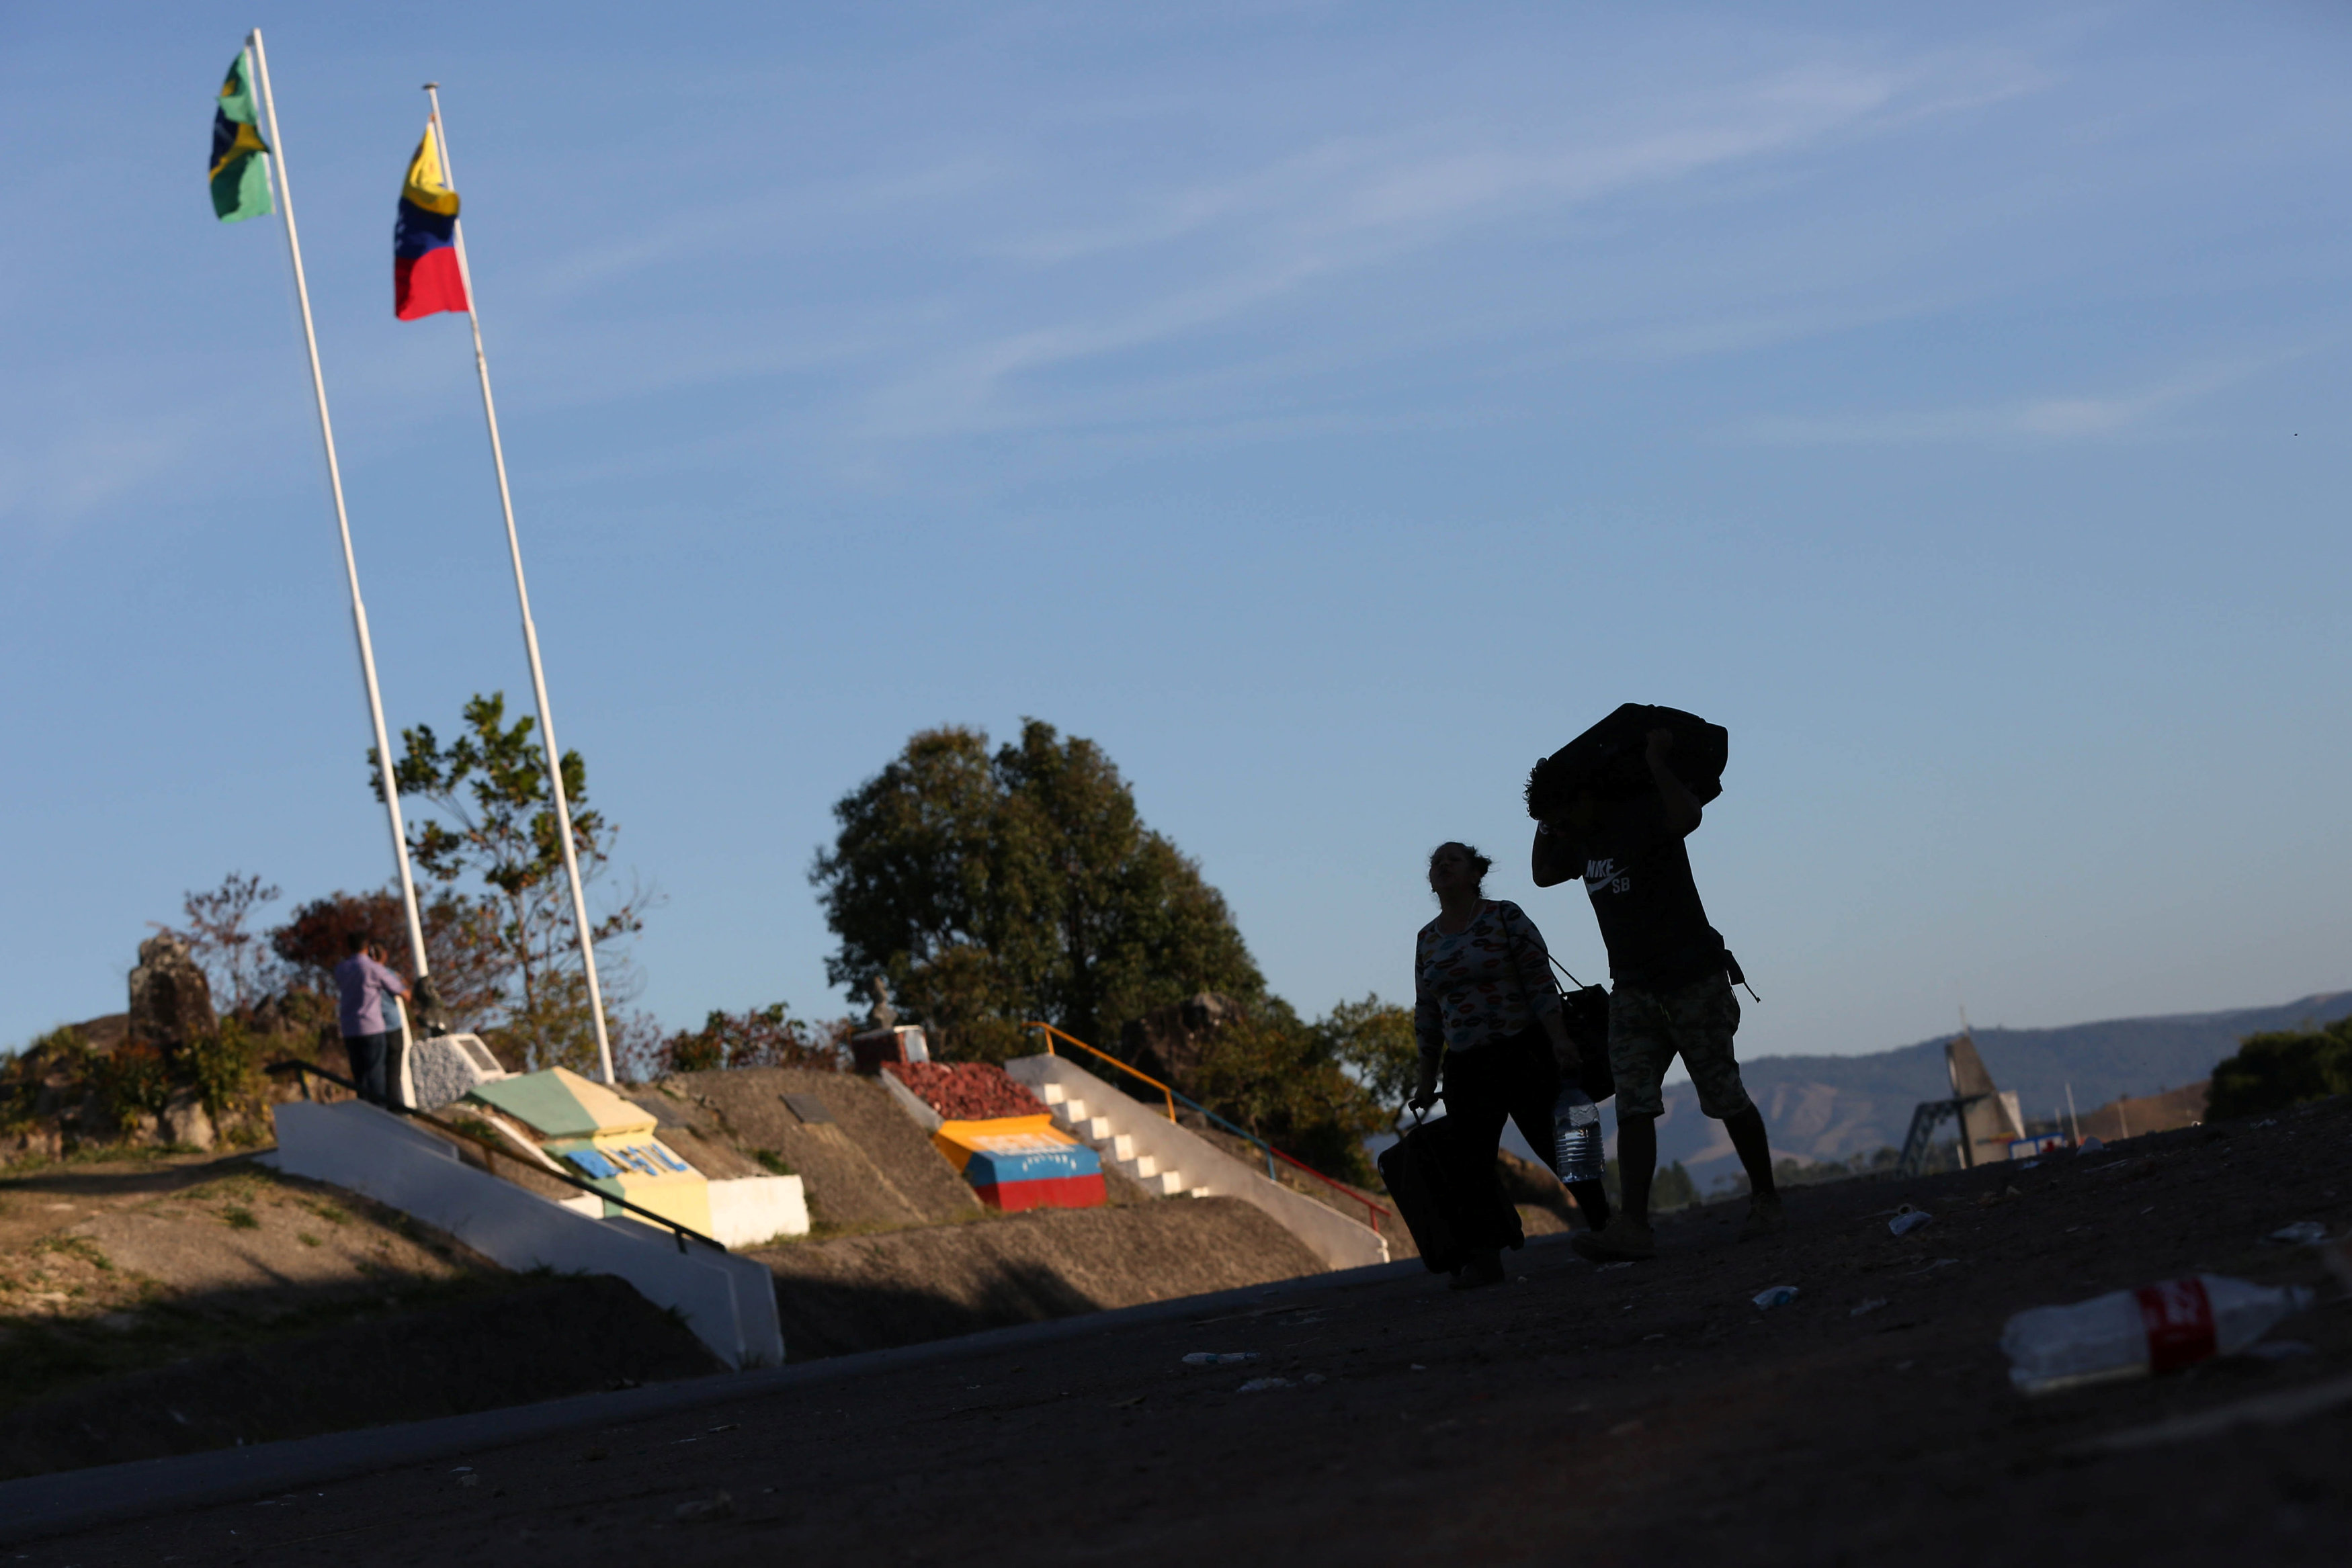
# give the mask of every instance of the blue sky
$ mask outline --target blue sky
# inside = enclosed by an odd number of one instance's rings
[[[0,752],[0,1043],[120,1006],[135,942],[234,867],[306,897],[390,873],[280,230],[214,223],[200,177],[214,87],[247,26],[266,27],[390,722],[450,727],[470,692],[529,693],[463,321],[392,319],[389,229],[429,77],[443,89],[559,730],[621,831],[619,862],[665,895],[636,950],[645,1007],[671,1025],[776,999],[824,1015],[826,934],[804,874],[838,799],[924,726],[1042,718],[1105,745],[1153,822],[1203,862],[1277,988],[1309,1013],[1370,990],[1404,996],[1428,846],[1473,839],[1580,972],[1603,967],[1581,897],[1528,888],[1517,787],[1528,763],[1622,700],[1669,702],[1728,725],[1734,762],[1692,852],[1710,911],[1755,981],[1743,1051],[1874,1051],[1974,1020],[2024,1025],[2277,1001],[2348,984],[2345,596],[2352,15],[2330,6],[898,6],[468,7],[463,26],[341,7],[261,14],[206,3],[0,12],[29,149],[5,176],[16,223],[0,241],[0,680],[12,743]]]

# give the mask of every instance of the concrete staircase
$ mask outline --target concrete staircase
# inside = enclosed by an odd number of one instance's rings
[[[1007,1061],[1004,1071],[1045,1103],[1061,1126],[1157,1197],[1227,1197],[1251,1203],[1295,1235],[1330,1269],[1344,1269],[1388,1262],[1388,1242],[1371,1228],[1274,1181],[1190,1130],[1168,1120],[1157,1105],[1138,1102],[1062,1056],[1047,1054]]]
[[[1118,1130],[1117,1123],[1132,1111],[1136,1103],[1122,1094],[1114,1096],[1124,1103],[1125,1113],[1106,1103],[1097,1111],[1083,1099],[1073,1097],[1066,1084],[1049,1082],[1037,1085],[1037,1093],[1064,1129],[1096,1149],[1099,1155],[1145,1188],[1153,1197],[1214,1196],[1208,1186],[1188,1186],[1181,1171],[1162,1168],[1157,1156],[1139,1149],[1134,1134]]]

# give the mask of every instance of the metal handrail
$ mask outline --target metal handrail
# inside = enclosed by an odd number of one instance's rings
[[[688,1238],[725,1253],[730,1250],[723,1244],[669,1218],[655,1213],[559,1169],[533,1164],[496,1143],[417,1110],[395,1103],[379,1107],[425,1124],[448,1135],[514,1163],[542,1176],[562,1182],[672,1230],[681,1253],[685,1253]],[[289,1058],[265,1065],[262,1071],[275,1077],[295,1072],[316,1077],[342,1087],[364,1100],[355,1082],[313,1063]]]
[[[1080,1040],[1054,1026],[1041,1021],[1033,1021],[1028,1027],[1037,1028],[1045,1035],[1047,1054],[1055,1054],[1053,1041],[1057,1037],[1161,1091],[1166,1100],[1166,1114],[1171,1123],[1176,1122],[1175,1101],[1179,1096],[1172,1087],[1119,1060]]]
[[[1367,1207],[1370,1228],[1379,1235],[1379,1216],[1384,1213],[1394,1218],[1394,1212],[1272,1145],[1269,1142],[1221,1116],[1155,1078],[1047,1023],[1034,1019],[1028,1027],[1038,1028],[1045,1037],[1047,1054],[1055,1054],[1052,1041],[1057,1038],[1160,1090],[1168,1101],[1167,1113],[1171,1123],[1177,1121],[1173,1105],[1179,1101],[1208,1120],[1260,1148],[1266,1156],[1268,1180],[1276,1180],[1273,1161],[1278,1159]]]

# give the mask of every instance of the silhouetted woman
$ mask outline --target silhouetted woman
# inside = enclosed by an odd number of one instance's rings
[[[1456,1192],[1495,1195],[1495,1202],[1471,1201],[1455,1219],[1471,1257],[1454,1277],[1455,1289],[1501,1282],[1500,1249],[1519,1239],[1502,1228],[1507,1222],[1494,1167],[1503,1125],[1510,1118],[1548,1166],[1554,1147],[1552,1113],[1564,1072],[1574,1073],[1581,1066],[1549,976],[1549,955],[1540,932],[1515,903],[1485,899],[1481,884],[1492,862],[1466,844],[1450,841],[1431,852],[1427,875],[1441,911],[1417,936],[1415,956],[1415,1026],[1420,1052],[1419,1081],[1411,1103],[1424,1110],[1439,1094],[1441,1062]],[[1608,1205],[1601,1181],[1579,1181],[1571,1190],[1588,1225],[1597,1231],[1608,1223]]]

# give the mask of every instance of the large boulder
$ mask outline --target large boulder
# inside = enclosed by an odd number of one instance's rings
[[[215,1124],[194,1089],[182,1088],[173,1091],[159,1120],[162,1141],[209,1153],[215,1146],[218,1133]]]
[[[178,936],[163,931],[140,944],[138,967],[129,974],[128,1038],[171,1051],[214,1033],[217,1022],[207,980]]]

